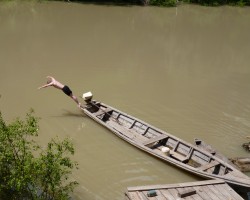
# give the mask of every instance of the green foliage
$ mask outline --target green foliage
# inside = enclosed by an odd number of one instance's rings
[[[69,199],[69,193],[72,192],[77,183],[77,182],[68,180],[73,168],[77,167],[77,163],[72,161],[69,156],[74,154],[74,149],[72,144],[68,138],[60,142],[58,139],[53,139],[48,144],[46,149],[44,150],[32,139],[38,135],[38,119],[33,116],[33,111],[30,111],[27,115],[25,120],[16,119],[16,120],[8,125],[5,123],[0,112],[0,194],[0,199],[34,199],[38,200],[57,199]]]
[[[226,5],[230,5],[243,6],[250,5],[250,0],[185,0],[187,1],[183,0],[186,2],[199,4],[207,6],[213,6]]]
[[[150,0],[150,5],[161,6],[176,6],[176,2],[178,1],[175,0]]]

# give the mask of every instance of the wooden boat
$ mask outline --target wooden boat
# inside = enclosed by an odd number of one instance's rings
[[[232,185],[239,186],[246,188],[250,188],[250,178],[237,169],[210,153],[178,138],[143,121],[131,116],[103,103],[88,99],[84,108],[82,108],[85,114],[111,131],[121,138],[140,149],[161,159],[175,166],[207,179],[221,179]]]
[[[217,157],[221,160],[222,160],[235,168],[241,171],[242,171],[239,167],[232,162],[231,159],[228,158],[219,152],[210,145],[209,145],[203,141],[199,139],[196,138],[194,141],[197,148],[201,149]]]

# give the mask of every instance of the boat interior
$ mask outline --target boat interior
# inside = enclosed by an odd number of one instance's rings
[[[232,170],[216,160],[211,156],[202,152],[198,149],[172,136],[149,125],[131,117],[114,109],[105,106],[98,102],[94,102],[92,101],[86,109],[93,114],[97,118],[111,127],[123,134],[127,137],[134,140],[139,143],[150,149],[159,155],[163,157],[168,157],[172,158],[176,162],[180,162],[188,165],[197,169],[197,170],[217,175],[225,175],[232,171]]]

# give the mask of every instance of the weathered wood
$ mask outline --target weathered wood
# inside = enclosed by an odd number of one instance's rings
[[[134,121],[129,128],[129,129],[133,128],[134,124],[135,126],[136,120],[134,120]]]
[[[131,200],[141,200],[139,196],[138,197],[138,192],[134,191],[136,192],[131,192],[127,193],[127,197]]]
[[[194,150],[191,146],[191,148],[187,156],[187,160],[190,160],[194,151]]]
[[[241,197],[227,184],[218,184],[217,188],[218,190],[223,192],[223,194],[227,194],[231,197],[227,199],[229,199],[232,198],[230,199],[236,200],[240,200],[243,198]]]
[[[219,164],[219,162],[215,161],[213,161],[211,162],[206,165],[204,165],[198,168],[199,170],[204,171],[215,166]]]
[[[228,183],[243,187],[250,188],[250,178],[220,158],[213,155],[207,151],[186,142],[176,137],[138,119],[109,106],[102,103],[95,104],[95,107],[93,102],[87,105],[87,107],[83,109],[86,114],[99,123],[110,130],[118,136],[126,141],[142,150],[176,166],[207,179],[215,178],[219,178],[228,182]],[[97,107],[104,109],[107,108],[106,111],[110,108],[112,111],[107,118],[106,114],[100,117],[95,116],[99,114]],[[165,146],[173,151],[168,155],[159,150],[163,148]],[[150,144],[153,147],[148,148]],[[222,166],[220,168],[215,165]]]
[[[218,179],[216,180],[211,180],[195,182],[187,182],[175,184],[168,184],[154,185],[153,188],[156,189],[170,188],[174,188],[181,187],[181,188],[185,187],[202,186],[218,184],[224,184],[225,182],[225,181]],[[148,190],[152,189],[152,186],[137,186],[133,187],[128,187],[127,190],[130,191],[139,191]]]
[[[223,197],[222,191],[220,191],[217,189],[216,189],[214,185],[209,185],[207,186],[212,192],[212,193],[216,195],[217,198],[218,196],[218,199],[222,199],[220,200],[226,199],[224,195]]]
[[[196,194],[194,194],[191,196],[189,197],[192,198],[192,200],[203,200],[203,198],[199,195],[197,191],[198,190],[195,186],[193,187],[189,187],[195,190],[196,192]]]
[[[93,115],[98,116],[105,113],[104,112],[104,111],[100,109],[98,109],[100,110]]]
[[[168,138],[168,135],[163,134],[157,137],[152,138],[144,142],[143,145],[147,146],[148,145],[159,141],[164,139]]]
[[[178,147],[179,143],[180,145],[180,140],[179,142],[178,140],[174,148],[173,147],[173,151],[176,151]]]
[[[175,196],[174,198],[171,193],[167,190],[162,190],[164,189],[160,190],[162,195],[164,196],[162,197],[164,197],[168,200],[175,200]]]
[[[147,127],[144,131],[142,135],[145,135],[149,129],[149,127]]]
[[[196,190],[192,188],[182,189],[184,188],[178,190],[178,196],[182,198],[196,194]]]
[[[112,111],[112,109],[108,108],[104,109],[100,108],[97,112],[96,111],[94,115],[97,116],[107,113],[108,113]]]
[[[233,167],[237,169],[241,169],[235,164],[233,163],[235,162],[230,161],[232,160],[228,158],[216,150],[210,145],[207,144],[203,141],[199,139],[195,139],[195,143],[197,147],[201,149],[206,151],[222,160],[227,163]]]
[[[134,134],[136,133],[129,131],[131,130],[126,129],[118,124],[118,123],[114,121],[110,121],[108,122],[111,126],[112,124],[113,129],[114,129],[119,132],[123,135],[138,142],[142,142],[147,140],[148,139],[138,134]]]
[[[238,195],[235,195],[235,193],[233,189],[227,185],[225,184],[218,184],[217,186],[216,184],[216,189],[219,190],[223,195],[225,200],[226,199],[230,199],[230,198],[235,200],[239,200],[238,197]]]
[[[170,188],[172,189],[168,189],[171,195],[176,199],[178,198],[178,193],[176,189],[177,188]]]
[[[130,198],[129,200],[143,200],[175,200],[179,199],[192,200],[243,200],[243,198],[236,193],[230,186],[223,181],[219,180],[207,180],[209,181],[186,182],[187,183],[171,184],[159,185],[143,186],[131,187],[127,188],[125,195],[129,197],[132,193],[134,199]],[[152,195],[154,196],[148,195],[149,191],[155,190],[158,196]]]
[[[143,193],[139,193],[138,191],[138,196],[139,196],[141,200],[147,200],[148,199],[146,195]]]
[[[204,186],[205,187],[201,186],[196,186],[195,188],[197,192],[197,193],[202,199],[207,200],[214,200],[216,197],[215,198],[213,192],[211,195],[211,191],[206,188],[208,187]]]
[[[171,157],[180,161],[183,162],[187,161],[189,159],[187,157],[180,154],[174,151],[170,150],[170,157]]]

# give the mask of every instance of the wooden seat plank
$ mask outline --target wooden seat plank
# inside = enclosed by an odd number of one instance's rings
[[[96,116],[98,116],[103,114],[106,113],[113,111],[112,109],[108,108],[105,109],[105,110],[101,108],[95,113],[93,114]]]
[[[175,158],[175,159],[180,161],[183,162],[187,161],[189,159],[185,156],[183,156],[183,155],[171,150],[170,151],[170,157]]]
[[[199,170],[204,171],[215,166],[219,164],[219,162],[218,162],[214,160],[214,161],[211,162],[198,168]]]
[[[161,134],[160,136],[152,138],[143,143],[144,146],[145,144],[145,146],[153,143],[164,139],[168,138],[168,136],[164,134]]]

